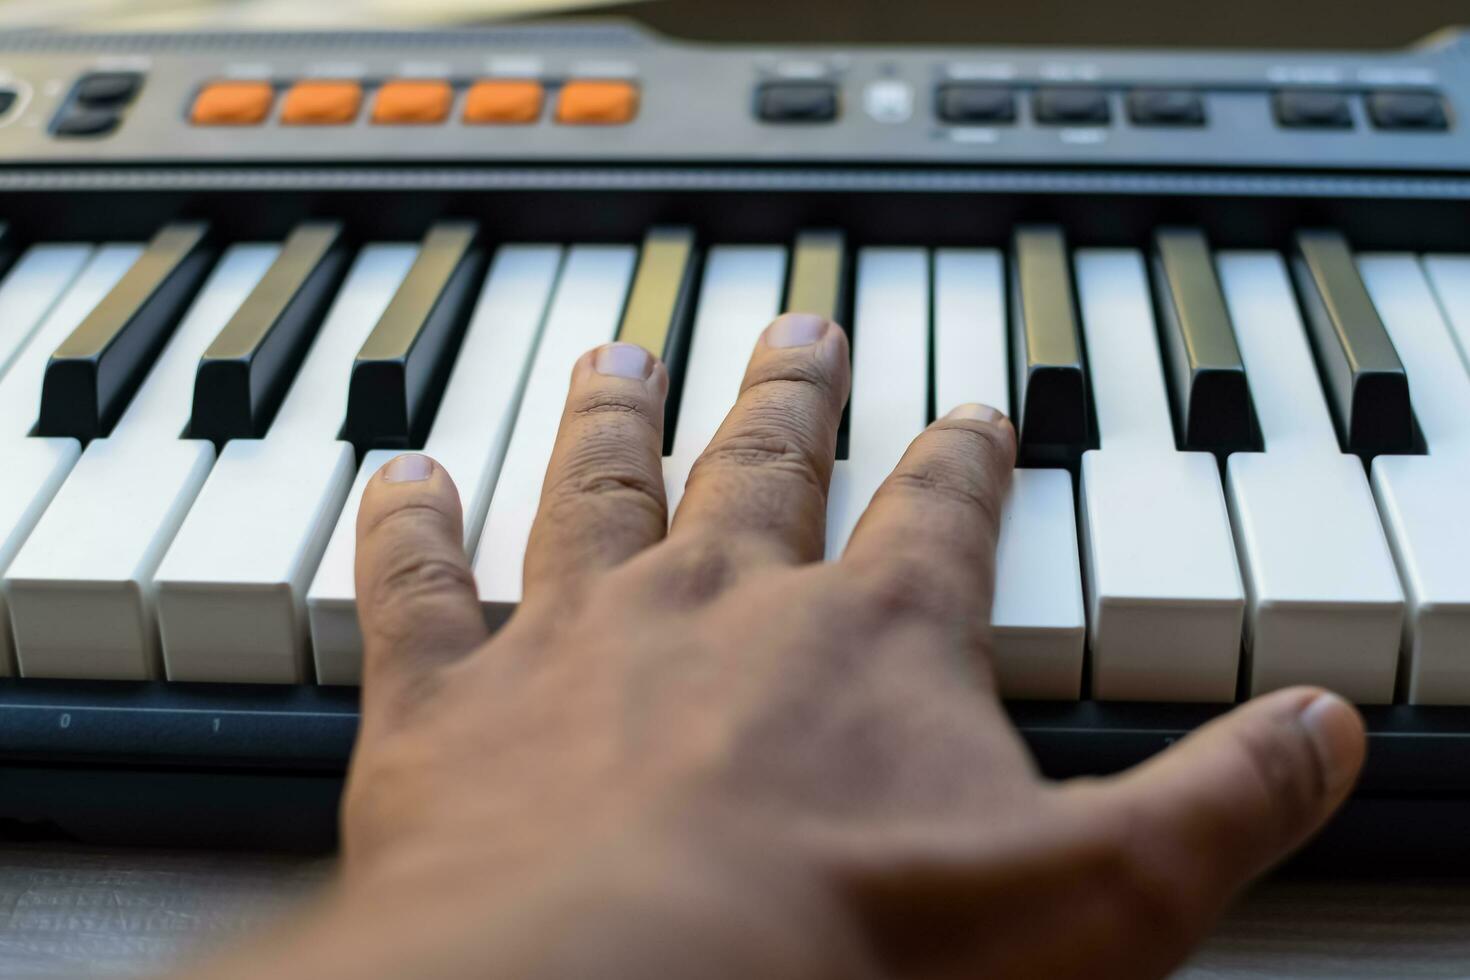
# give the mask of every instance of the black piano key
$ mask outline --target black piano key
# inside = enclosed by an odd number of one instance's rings
[[[671,379],[665,408],[664,454],[671,451],[680,398],[693,312],[698,255],[694,233],[689,228],[664,227],[651,229],[646,236],[617,336],[618,341],[637,344],[662,358]]]
[[[214,258],[206,223],[180,222],[166,226],[154,236],[139,259],[52,355],[44,375],[37,435],[89,439],[108,434],[201,284]]]
[[[1083,351],[1066,243],[1059,228],[1020,227],[1014,235],[1012,273],[1012,354],[1014,370],[1014,399],[1021,460],[1027,464],[1072,462],[1089,446],[1091,429]]]
[[[408,448],[423,445],[471,311],[473,298],[481,283],[486,256],[478,244],[478,228],[473,222],[449,221],[437,223],[426,235],[414,264],[355,359],[350,380],[344,437],[361,453],[373,448]]]
[[[263,436],[344,275],[349,251],[343,242],[341,225],[336,222],[308,222],[293,230],[269,270],[202,357],[196,376],[189,435],[221,444],[234,438],[258,438]]]
[[[1339,232],[1328,230],[1298,231],[1293,269],[1306,318],[1309,336],[1344,450],[1365,455],[1414,452],[1416,442],[1407,375],[1361,279],[1348,244]]]
[[[1164,362],[1169,379],[1177,434],[1185,449],[1224,452],[1259,449],[1246,373],[1208,244],[1202,232],[1193,229],[1167,228],[1156,231],[1153,260],[1155,289],[1160,316]]]
[[[18,237],[7,223],[0,221],[0,275],[6,274],[19,255],[21,251],[19,244]]]

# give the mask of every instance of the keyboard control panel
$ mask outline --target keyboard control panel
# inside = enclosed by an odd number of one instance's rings
[[[625,25],[588,23],[413,34],[0,35],[0,164],[195,162],[199,163],[598,162],[1079,165],[1447,172],[1470,170],[1470,134],[1461,115],[1470,104],[1470,62],[1459,53],[1462,35],[1447,31],[1407,50],[1377,53],[1208,52],[886,47],[844,48],[714,46],[668,40]],[[330,130],[330,140],[302,139],[305,128]]]

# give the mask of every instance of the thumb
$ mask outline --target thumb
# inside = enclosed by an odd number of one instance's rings
[[[1085,813],[1119,830],[1135,883],[1145,883],[1152,902],[1188,933],[1201,934],[1242,886],[1293,851],[1321,827],[1350,792],[1365,757],[1364,725],[1356,710],[1340,697],[1319,689],[1298,687],[1262,696],[1205,725],[1168,751],[1114,779],[1070,787]]]
[[[371,478],[365,489],[358,515],[356,559],[356,595],[364,648],[363,698],[365,715],[381,713],[436,665],[462,656],[481,643],[488,634],[463,543],[460,502],[449,474],[429,456],[412,453],[394,457]]]

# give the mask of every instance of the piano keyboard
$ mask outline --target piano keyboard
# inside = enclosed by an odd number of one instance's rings
[[[1469,864],[1470,650],[1470,211],[1470,41],[1449,32],[1406,52],[1331,54],[896,48],[837,50],[687,46],[616,25],[579,24],[422,34],[90,36],[0,33],[0,779],[0,836],[20,822],[90,839],[326,844],[356,721],[362,655],[353,580],[354,523],[366,480],[396,452],[427,452],[451,473],[464,504],[464,539],[488,623],[502,625],[521,599],[522,559],[574,360],[592,346],[625,339],[658,353],[672,376],[663,464],[670,507],[731,404],[756,336],[783,310],[826,314],[851,331],[853,384],[828,501],[828,559],[836,557],[874,490],[927,422],[963,401],[1002,406],[1018,428],[1020,460],[1002,516],[991,650],[1006,708],[1046,775],[1106,774],[1139,761],[1246,697],[1299,682],[1329,686],[1363,706],[1371,745],[1359,795],[1318,845],[1387,859]],[[396,79],[428,73],[434,100],[404,108]],[[336,94],[307,114],[297,86]]]
[[[829,558],[839,555],[862,509],[914,436],[951,405],[975,400],[1005,407],[1019,422],[1022,460],[1073,460],[1076,479],[1065,466],[1023,465],[1008,501],[998,561],[995,654],[1002,694],[1014,698],[1221,702],[1300,682],[1328,686],[1363,704],[1392,703],[1402,664],[1404,702],[1470,705],[1470,575],[1460,570],[1456,478],[1470,461],[1470,256],[1355,251],[1333,230],[1303,229],[1293,251],[1212,249],[1200,229],[1158,228],[1149,247],[1070,247],[1059,226],[1018,226],[1008,247],[847,246],[840,231],[814,229],[789,244],[706,244],[691,227],[652,227],[642,242],[479,245],[475,222],[441,219],[418,240],[341,245],[339,225],[307,221],[281,240],[212,245],[202,223],[173,222],[146,241],[31,246],[0,285],[0,321],[12,325],[0,393],[8,408],[7,456],[36,461],[7,483],[4,594],[14,642],[6,666],[20,677],[341,685],[361,680],[352,572],[357,503],[372,472],[403,448],[436,456],[462,489],[466,535],[487,617],[500,623],[520,600],[522,559],[573,363],[590,346],[631,338],[665,354],[680,398],[671,416],[666,472],[671,500],[736,396],[748,352],[766,324],[785,309],[844,310],[850,276],[853,377],[847,452],[835,470],[829,506]]]

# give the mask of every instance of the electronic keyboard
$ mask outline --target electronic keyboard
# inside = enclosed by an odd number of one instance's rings
[[[748,354],[762,328],[784,309],[825,313],[852,330],[854,379],[829,501],[829,551],[839,553],[864,504],[915,434],[955,403],[1003,405],[1020,433],[1020,464],[1003,516],[993,620],[997,683],[1042,772],[1055,777],[1113,772],[1149,756],[1243,698],[1293,683],[1325,684],[1364,706],[1372,741],[1359,793],[1312,852],[1392,867],[1452,867],[1470,851],[1470,123],[1470,36],[1446,32],[1408,51],[1377,54],[703,46],[663,40],[620,24],[550,24],[436,33],[0,34],[0,671],[0,832],[106,840],[327,847],[356,723],[361,654],[352,575],[354,519],[366,479],[395,452],[420,449],[442,462],[462,492],[468,552],[489,623],[501,624],[520,600],[521,559],[574,358],[619,337],[662,355],[672,376],[664,465],[670,504],[735,396]]]

